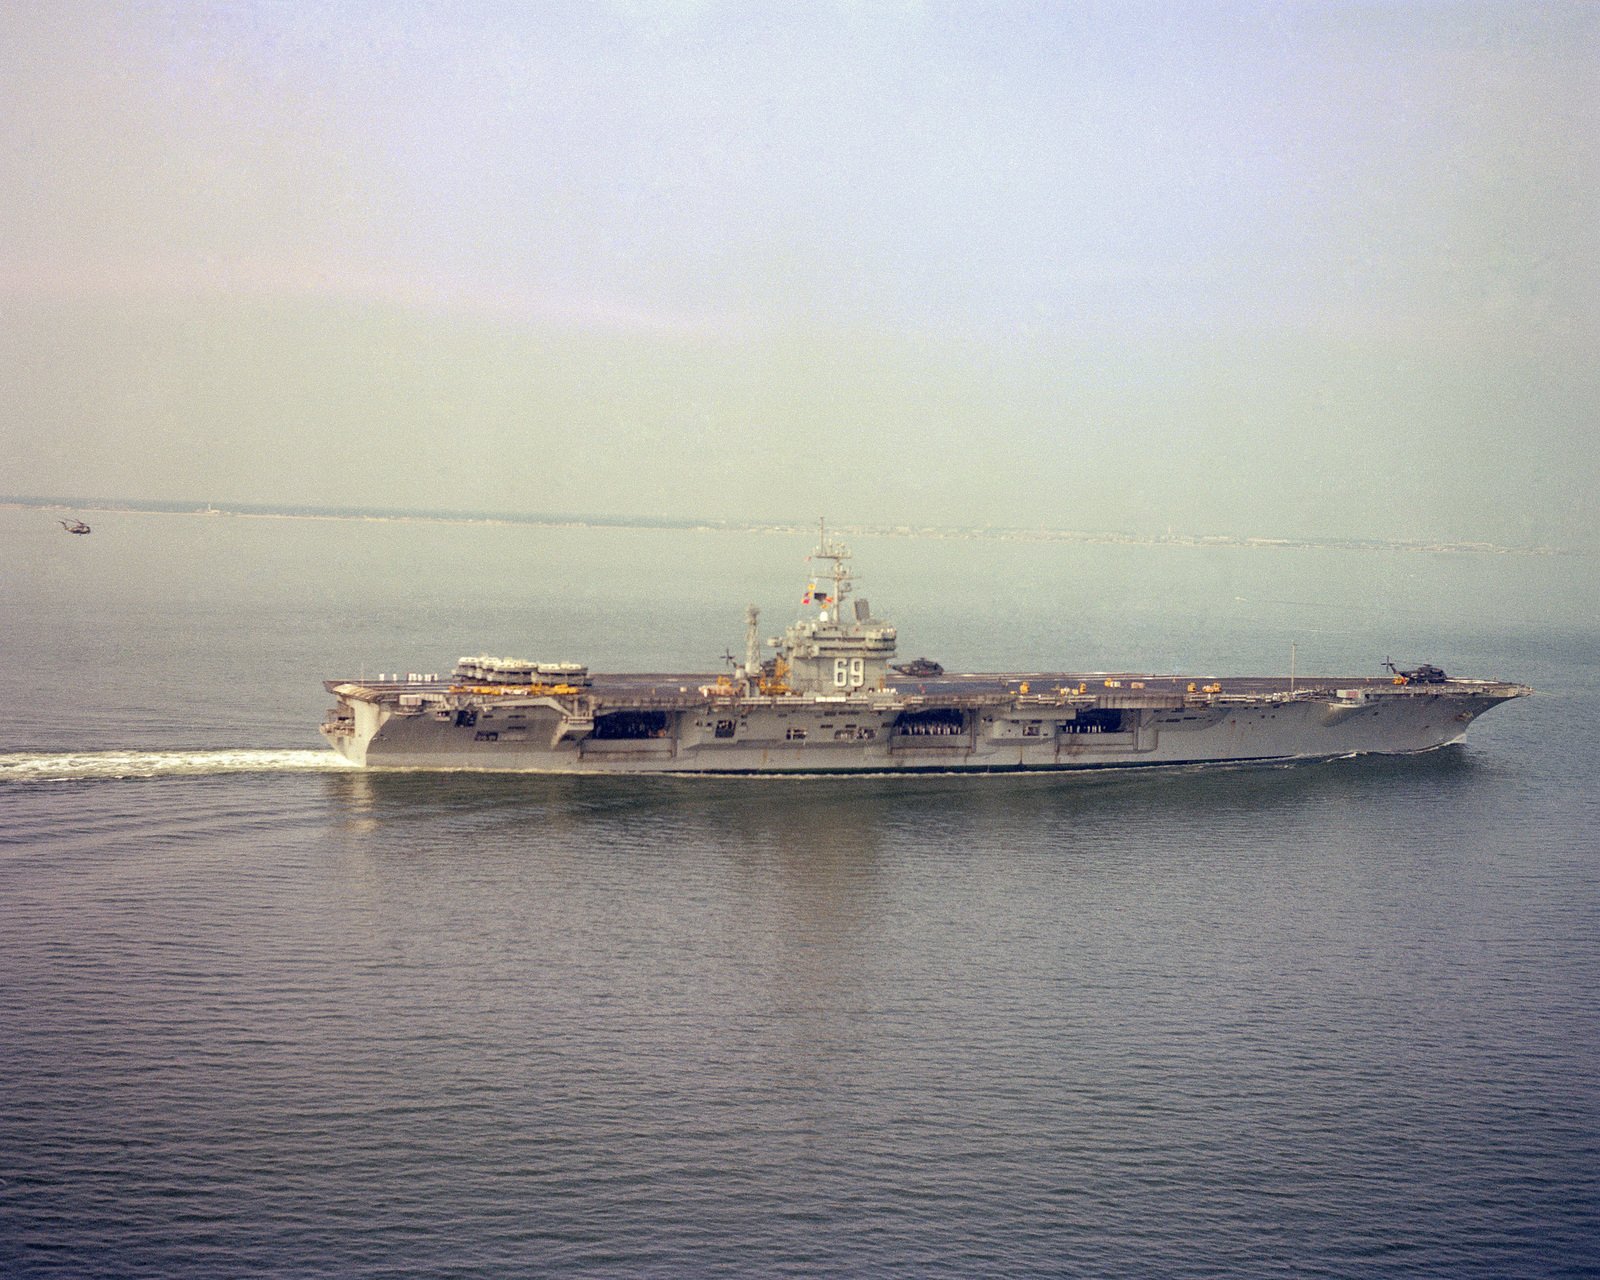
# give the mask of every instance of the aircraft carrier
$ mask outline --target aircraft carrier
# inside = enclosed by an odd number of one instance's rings
[[[924,658],[896,666],[897,631],[854,592],[849,549],[821,528],[799,619],[763,645],[756,606],[746,611],[745,659],[723,674],[592,674],[582,665],[487,656],[460,658],[448,676],[420,672],[324,683],[337,700],[319,729],[335,751],[354,765],[384,768],[603,774],[721,774],[1011,772],[1279,762],[1360,754],[1424,752],[1459,741],[1474,718],[1501,702],[1532,693],[1527,686],[1495,680],[1451,678],[1433,665],[1368,677],[1216,677],[1064,672],[955,674]]]

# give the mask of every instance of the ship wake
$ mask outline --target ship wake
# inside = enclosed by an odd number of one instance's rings
[[[0,753],[0,783],[40,783],[108,779],[133,779],[254,773],[296,773],[342,771],[353,767],[331,752],[319,750],[179,750],[157,751],[123,750],[88,752],[34,752]]]

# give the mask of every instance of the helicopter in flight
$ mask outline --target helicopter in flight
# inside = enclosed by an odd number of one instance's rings
[[[92,532],[91,526],[79,520],[62,520],[58,521],[67,532],[77,535],[86,535]]]

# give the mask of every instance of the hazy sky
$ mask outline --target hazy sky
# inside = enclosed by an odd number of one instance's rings
[[[553,3],[27,2],[0,7],[0,493],[608,513],[1020,524],[1092,529],[1458,538],[1593,546],[1600,395],[1600,3],[1179,4],[558,2]]]

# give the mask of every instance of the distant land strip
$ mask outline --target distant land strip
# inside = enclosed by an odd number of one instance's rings
[[[292,519],[506,525],[552,528],[626,529],[800,535],[814,531],[814,521],[770,521],[583,514],[532,514],[279,504],[231,503],[224,507],[197,502],[0,495],[0,507],[76,512],[170,514]],[[1114,544],[1160,547],[1232,547],[1253,549],[1346,550],[1502,555],[1566,555],[1566,549],[1543,545],[1515,546],[1476,541],[1445,541],[1320,537],[1267,537],[1215,534],[1100,532],[1039,527],[957,526],[839,523],[830,526],[838,534],[854,536]]]

